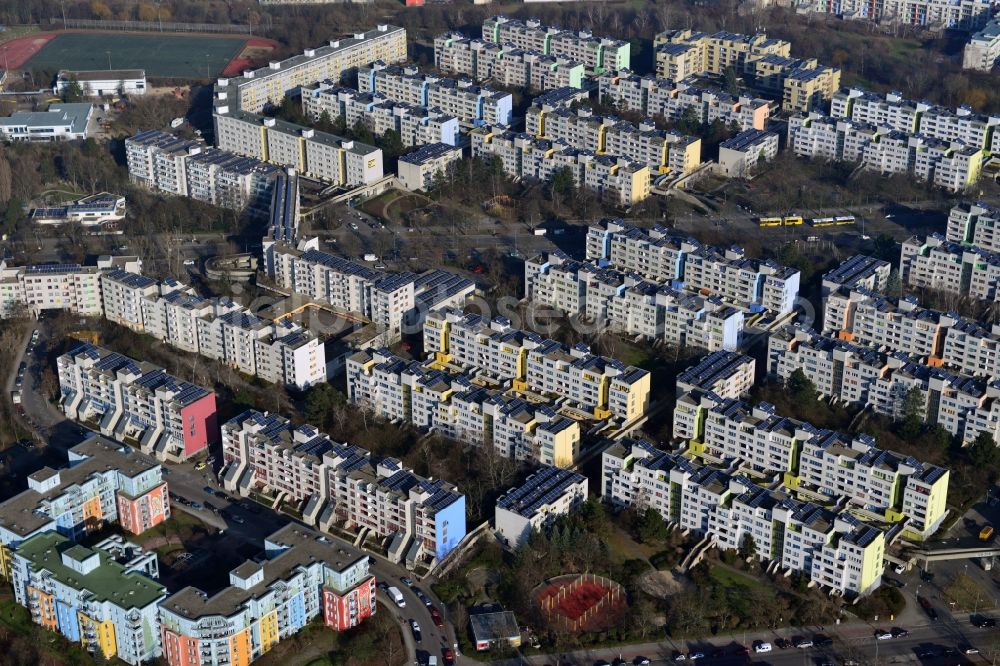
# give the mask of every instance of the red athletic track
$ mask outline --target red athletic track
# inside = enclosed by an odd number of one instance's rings
[[[0,66],[10,70],[19,69],[44,46],[59,34],[57,32],[45,32],[14,39],[0,44]]]
[[[272,40],[258,37],[254,37],[248,39],[243,48],[228,64],[222,72],[222,76],[227,77],[239,76],[245,70],[250,69],[261,62],[259,57],[252,59],[244,56],[249,49],[265,49],[272,50],[278,46],[278,43]]]

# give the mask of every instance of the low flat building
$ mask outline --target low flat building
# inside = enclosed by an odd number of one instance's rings
[[[147,90],[146,71],[141,69],[132,70],[59,70],[53,89],[53,93],[58,96],[63,95],[72,82],[78,83],[84,96],[91,97],[109,97],[121,95],[129,96],[134,95],[144,95]]]
[[[0,118],[0,138],[7,141],[37,141],[44,142],[78,140],[86,139],[88,135],[88,127],[93,114],[93,105],[89,103],[59,103],[50,105],[46,111],[23,112],[19,110],[6,118]]]
[[[519,487],[510,490],[495,503],[495,529],[501,541],[509,548],[516,549],[525,544],[533,531],[545,531],[557,517],[567,515],[586,501],[588,489],[588,478],[570,471],[546,466],[535,472]]]
[[[500,611],[498,612],[486,612],[470,613],[469,619],[470,627],[477,651],[486,651],[502,645],[516,648],[521,645],[521,633],[514,613],[509,611]]]
[[[70,223],[78,224],[84,227],[97,227],[118,222],[125,218],[126,208],[126,197],[102,192],[62,206],[37,208],[31,210],[29,217],[33,223],[43,225],[60,225]]]

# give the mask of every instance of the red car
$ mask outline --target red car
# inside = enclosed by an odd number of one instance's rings
[[[442,650],[442,654],[443,662],[444,666],[453,666],[454,662],[454,653],[452,649],[448,647],[444,647]]]
[[[441,614],[439,610],[434,607],[430,607],[430,613],[433,622],[435,626],[440,628],[443,627],[443,623]]]

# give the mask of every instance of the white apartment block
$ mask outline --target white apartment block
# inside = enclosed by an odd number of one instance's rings
[[[452,363],[461,368],[477,369],[480,375],[502,381],[512,381],[512,388],[561,397],[573,407],[592,414],[598,420],[611,418],[626,424],[642,415],[648,407],[650,376],[647,371],[624,364],[617,360],[591,354],[585,345],[579,344],[570,349],[553,340],[513,328],[508,320],[498,318],[488,322],[480,315],[449,309],[432,312],[424,320],[424,351],[440,363]]]
[[[396,62],[406,59],[406,34],[403,28],[379,25],[376,29],[341,40],[332,40],[328,46],[305,50],[303,54],[281,61],[271,61],[267,67],[245,72],[241,78],[219,78],[215,87],[213,106],[216,144],[219,148],[274,164],[295,168],[299,173],[335,184],[350,187],[373,184],[383,178],[382,151],[377,148],[301,126],[260,115],[268,105],[278,105],[287,94],[320,81],[340,82],[347,74],[375,61]]]
[[[996,302],[1000,297],[996,284],[1000,278],[1000,255],[974,246],[964,246],[947,240],[939,234],[934,233],[924,239],[914,236],[901,243],[900,276],[903,283],[911,286],[935,289]]]
[[[734,465],[753,474],[779,474],[785,484],[797,490],[815,492],[834,501],[843,498],[879,519],[894,522],[906,516],[905,530],[921,540],[933,533],[947,514],[945,503],[949,471],[893,452],[877,448],[873,439],[863,434],[853,437],[840,433],[816,428],[811,424],[776,414],[774,406],[764,402],[753,406],[742,401],[706,395],[701,397],[697,420],[691,428],[697,435],[690,440],[690,453],[729,467]]]
[[[242,156],[207,146],[200,140],[181,139],[172,134],[158,130],[148,130],[126,139],[126,156],[131,182],[151,190],[190,197],[207,203],[240,211],[246,209],[259,217],[267,214],[276,179],[281,170],[257,159]]]
[[[614,103],[621,111],[638,111],[649,117],[662,116],[665,120],[676,122],[687,113],[693,112],[698,121],[708,125],[718,119],[727,126],[735,124],[743,131],[751,129],[765,130],[770,117],[772,104],[766,100],[745,95],[734,96],[712,87],[705,87],[686,81],[675,81],[649,75],[641,76],[625,70],[605,73],[598,78],[600,101]]]
[[[104,272],[122,269],[136,273],[141,272],[142,262],[138,257],[100,256],[94,266],[84,266],[77,264],[44,264],[25,266],[8,266],[5,261],[0,260],[0,319],[10,317],[22,311],[36,317],[44,311],[53,310],[65,310],[73,314],[88,316],[100,316],[103,312],[101,278]]]
[[[753,539],[758,560],[776,562],[783,570],[803,572],[814,583],[837,593],[865,595],[880,586],[886,536],[880,529],[861,522],[846,511],[826,508],[795,498],[793,491],[757,486],[747,477],[694,463],[679,454],[667,453],[642,440],[625,439],[606,449],[602,459],[602,500],[616,507],[654,508],[667,522],[709,537],[720,550],[742,549],[748,537]]]
[[[975,148],[989,149],[993,128],[1000,123],[1000,117],[974,113],[969,107],[959,107],[955,112],[926,102],[917,102],[903,98],[899,93],[889,93],[884,96],[858,88],[844,88],[835,94],[831,102],[831,117],[865,123],[913,134],[920,134],[926,137],[946,141],[960,141]]]
[[[457,117],[462,123],[496,125],[509,125],[512,120],[512,96],[508,93],[475,85],[472,81],[458,80],[422,73],[414,66],[387,65],[379,61],[368,66],[360,68],[358,72],[358,88],[360,92],[382,95],[391,100],[437,109],[444,114]]]
[[[544,532],[560,516],[568,515],[587,500],[588,490],[588,478],[579,474],[549,466],[545,466],[530,475],[521,486],[511,489],[496,501],[494,526],[500,541],[509,548],[515,549],[526,543],[532,532]]]
[[[475,38],[471,39],[459,33],[451,32],[436,37],[434,43],[435,67],[444,72],[468,76],[477,81],[491,80],[505,87],[523,87],[539,90],[551,90],[566,87],[582,89],[585,70],[585,64],[563,56],[548,55],[538,50],[520,48],[510,43],[501,45]]]
[[[630,335],[640,335],[652,340],[659,340],[676,347],[700,347],[710,351],[738,348],[742,338],[744,315],[742,311],[727,305],[717,298],[699,296],[674,289],[670,285],[641,280],[632,275],[598,267],[594,262],[577,262],[558,252],[548,255],[535,257],[525,262],[526,297],[533,301],[557,308],[570,316],[583,316],[592,321],[603,323],[615,330]]]
[[[620,206],[627,207],[647,198],[650,194],[651,172],[646,164],[620,156],[602,155],[593,150],[577,149],[561,140],[541,140],[524,133],[517,133],[498,127],[476,128],[470,133],[472,156],[489,161],[495,156],[499,159],[505,173],[510,177],[546,182],[557,170],[569,169],[577,188],[591,190],[604,199]]]
[[[730,398],[735,399],[746,395],[755,384],[756,362],[752,357],[730,351],[719,351],[708,354],[693,366],[678,374],[676,381],[676,390],[678,397],[684,393],[699,392],[711,393],[723,399]]]
[[[721,174],[727,177],[736,178],[743,178],[753,174],[759,166],[774,159],[778,154],[779,140],[778,133],[752,129],[742,132],[720,143],[718,163]]]
[[[992,4],[987,0],[888,0],[882,3],[874,4],[860,0],[837,0],[833,2],[821,2],[817,0],[812,0],[800,6],[799,12],[815,12],[832,14],[846,18],[886,24],[912,25],[933,30],[955,29],[962,30],[974,30],[983,26],[992,14]]]
[[[830,294],[826,300],[824,310],[824,331],[860,345],[885,348],[888,352],[901,352],[906,355],[919,357],[929,365],[947,367],[961,374],[992,379],[1000,375],[1000,327],[990,328],[979,322],[963,318],[953,313],[944,313],[919,307],[914,298],[891,299],[860,289],[850,291],[839,290]]]
[[[609,70],[628,69],[630,65],[630,45],[628,41],[596,36],[589,30],[573,32],[543,25],[536,18],[523,21],[501,16],[484,19],[481,38],[485,41],[501,45],[510,44],[522,49],[539,51],[547,55],[565,57],[581,63],[589,70],[597,74]]]
[[[948,141],[873,125],[869,123],[835,119],[812,111],[808,116],[794,115],[788,120],[788,146],[797,156],[836,161],[859,162],[863,168],[885,174],[907,174],[953,192],[965,190],[978,180],[984,157],[983,150],[967,144],[959,139]]]
[[[220,361],[248,375],[301,389],[326,380],[325,345],[314,335],[289,321],[264,321],[229,299],[203,300],[188,286],[169,280],[161,283],[143,276],[118,269],[100,275],[104,317],[110,321],[149,335],[174,347]]]
[[[963,49],[963,69],[969,69],[989,72],[995,67],[1000,56],[1000,23],[996,20],[991,20],[979,31],[971,35],[970,40]]]
[[[646,231],[618,220],[605,220],[589,229],[586,243],[588,259],[604,261],[621,271],[638,273],[650,279],[680,281],[684,288],[704,294],[715,295],[742,308],[753,309],[761,308],[779,314],[790,313],[798,296],[800,273],[771,261],[746,258],[743,249],[734,246],[726,250],[702,245],[696,241],[675,236],[668,230],[658,226]]]
[[[361,123],[368,127],[376,136],[381,136],[390,130],[396,132],[404,146],[421,146],[434,143],[443,143],[454,146],[459,142],[459,123],[456,117],[444,113],[438,108],[429,108],[405,102],[394,101],[382,94],[361,93],[352,89],[324,84],[320,84],[313,88],[301,91],[304,114],[314,122],[319,121],[325,113],[330,120],[343,119],[347,128],[352,128]]]
[[[864,255],[854,255],[841,263],[838,267],[829,271],[822,276],[821,291],[823,298],[833,291],[843,288],[848,290],[860,288],[879,293],[885,291],[892,268],[889,262]]]
[[[768,373],[782,380],[787,380],[795,370],[801,370],[823,396],[870,409],[895,419],[903,418],[906,398],[914,388],[921,394],[925,423],[939,425],[965,443],[971,443],[983,431],[1000,442],[998,427],[1000,412],[1000,388],[991,382],[987,385],[966,375],[960,375],[918,363],[901,353],[890,354],[818,334],[808,329],[788,327],[771,334],[768,344]]]
[[[657,130],[652,121],[643,121],[637,126],[617,118],[596,116],[588,109],[554,108],[549,105],[536,103],[526,111],[526,129],[540,139],[560,140],[575,148],[621,157],[645,164],[656,174],[671,173],[677,175],[688,174],[701,164],[701,139],[673,131]]]
[[[399,181],[405,189],[412,191],[421,191],[428,192],[434,188],[438,178],[445,179],[463,157],[461,148],[443,143],[430,143],[413,152],[399,158],[397,168]]]
[[[411,423],[424,430],[479,447],[492,446],[500,456],[516,460],[565,467],[575,464],[580,452],[581,429],[578,422],[565,415],[559,400],[547,402],[520,396],[516,391],[505,391],[496,381],[477,381],[474,370],[466,374],[430,360],[426,362],[407,361],[383,349],[358,352],[348,358],[346,366],[348,400],[388,420],[400,420]],[[579,416],[574,410],[564,410],[571,416]]]
[[[223,468],[221,476],[225,489],[245,496],[251,492],[265,492],[290,500],[303,502],[303,521],[327,530],[335,523],[349,528],[366,529],[379,536],[393,536],[388,552],[391,560],[414,562],[423,557],[441,560],[465,537],[465,497],[446,481],[421,478],[392,458],[376,460],[369,452],[354,445],[337,443],[310,425],[294,426],[281,415],[247,411],[222,426]]]
[[[300,240],[296,246],[266,239],[263,248],[266,274],[280,287],[329,305],[335,310],[361,316],[376,324],[385,345],[400,339],[405,325],[419,332],[424,315],[437,307],[461,307],[476,288],[473,281],[439,270],[431,270],[419,275],[412,273],[390,273],[369,268],[349,260],[320,251],[318,238]]]
[[[946,230],[946,236],[947,240],[955,243],[977,247],[988,252],[1000,252],[1000,209],[993,207],[981,202],[974,203],[962,203],[953,207],[950,212]]]
[[[215,393],[181,380],[168,374],[161,368],[82,342],[58,358],[57,365],[61,393],[60,406],[70,419],[89,424],[106,436],[129,443],[161,460],[183,461],[204,450],[217,439],[218,426],[216,420]]]

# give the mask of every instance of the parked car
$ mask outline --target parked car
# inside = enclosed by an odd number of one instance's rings
[[[633,661],[635,666],[649,666],[650,662],[649,658],[642,656],[636,656]]]
[[[414,640],[418,643],[422,643],[422,637],[421,628],[418,622],[414,619],[410,619],[410,625]]]
[[[771,643],[762,640],[758,640],[753,643],[753,648],[754,652],[759,654],[764,653],[768,653],[772,651],[772,647]]]
[[[813,644],[818,647],[828,647],[833,645],[833,639],[828,636],[824,634],[816,634],[813,638]]]
[[[798,636],[792,638],[792,644],[797,648],[811,648],[813,645],[813,641],[807,638]]]
[[[783,650],[791,647],[790,641],[784,638],[778,638],[775,642],[776,647]]]
[[[689,653],[688,658],[690,660],[699,660],[705,657],[704,653],[699,651]]]
[[[875,636],[877,640],[890,640],[895,637],[890,631],[880,630],[875,630]]]
[[[454,654],[453,650],[449,647],[444,647],[442,650],[442,657],[444,666],[453,666],[454,662]]]
[[[891,629],[891,633],[894,638],[900,638],[909,636],[908,630],[899,627],[895,627]]]
[[[675,651],[673,654],[673,661],[677,662],[686,661],[686,656],[683,652]]]
[[[431,607],[430,610],[430,615],[435,626],[439,628],[443,627],[443,622],[442,617],[440,612],[437,608]]]

